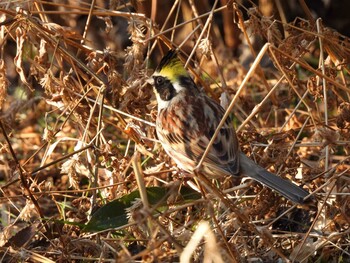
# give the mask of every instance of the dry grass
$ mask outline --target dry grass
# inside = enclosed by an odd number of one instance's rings
[[[148,1],[97,1],[92,4],[74,2],[18,1],[0,2],[1,41],[0,76],[0,139],[1,262],[128,262],[141,259],[146,262],[189,262],[275,262],[279,259],[295,262],[350,262],[350,245],[349,150],[350,98],[348,61],[350,53],[349,39],[324,26],[320,20],[313,20],[307,8],[303,7],[309,20],[300,19],[287,23],[261,14],[257,7],[249,8],[227,1],[215,2],[184,0],[170,4],[166,1],[155,1],[157,8]],[[154,130],[156,107],[154,95],[145,81],[168,47],[180,47],[182,58],[197,81],[211,96],[232,108],[242,149],[264,167],[303,186],[315,199],[311,206],[297,207],[273,192],[245,179],[238,185],[230,179],[208,182],[205,188],[193,178],[184,178],[156,141]],[[81,231],[96,208],[128,194],[141,187],[141,200],[128,209],[129,224],[95,233]],[[159,200],[160,207],[148,200],[144,190],[152,185],[171,190],[164,200]],[[179,188],[184,184],[199,187],[202,198],[185,202],[178,199]],[[236,60],[231,53],[239,48],[249,53],[250,62],[268,61],[268,66],[249,71],[250,63]],[[253,48],[252,35],[268,42],[260,52]],[[282,8],[279,16],[284,17]]]

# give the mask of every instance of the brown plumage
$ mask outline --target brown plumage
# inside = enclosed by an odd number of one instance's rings
[[[158,102],[158,113],[156,123],[156,129],[158,137],[164,149],[173,159],[180,168],[191,173],[198,163],[224,114],[224,109],[200,90],[186,71],[174,51],[170,51],[162,60],[152,77],[152,81]],[[308,192],[289,181],[281,178],[267,171],[248,158],[240,151],[235,131],[229,118],[228,118],[221,129],[203,163],[203,173],[211,178],[217,178],[230,175],[244,175],[252,178],[278,192],[287,198],[298,203],[303,203]]]

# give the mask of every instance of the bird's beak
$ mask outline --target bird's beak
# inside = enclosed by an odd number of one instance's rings
[[[146,81],[147,83],[153,86],[154,86],[154,79],[152,75],[151,77],[149,77]]]

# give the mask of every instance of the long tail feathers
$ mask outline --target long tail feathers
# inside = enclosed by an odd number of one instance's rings
[[[263,168],[259,166],[253,161],[244,154],[240,152],[240,168],[241,174],[250,177],[255,180],[259,182],[276,191],[285,197],[292,201],[300,204],[304,203],[304,199],[309,193],[305,190],[289,181],[281,178],[267,171]]]

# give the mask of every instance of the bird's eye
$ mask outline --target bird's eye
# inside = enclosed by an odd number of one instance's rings
[[[164,78],[162,77],[157,77],[155,80],[157,85],[162,85],[164,82]]]

